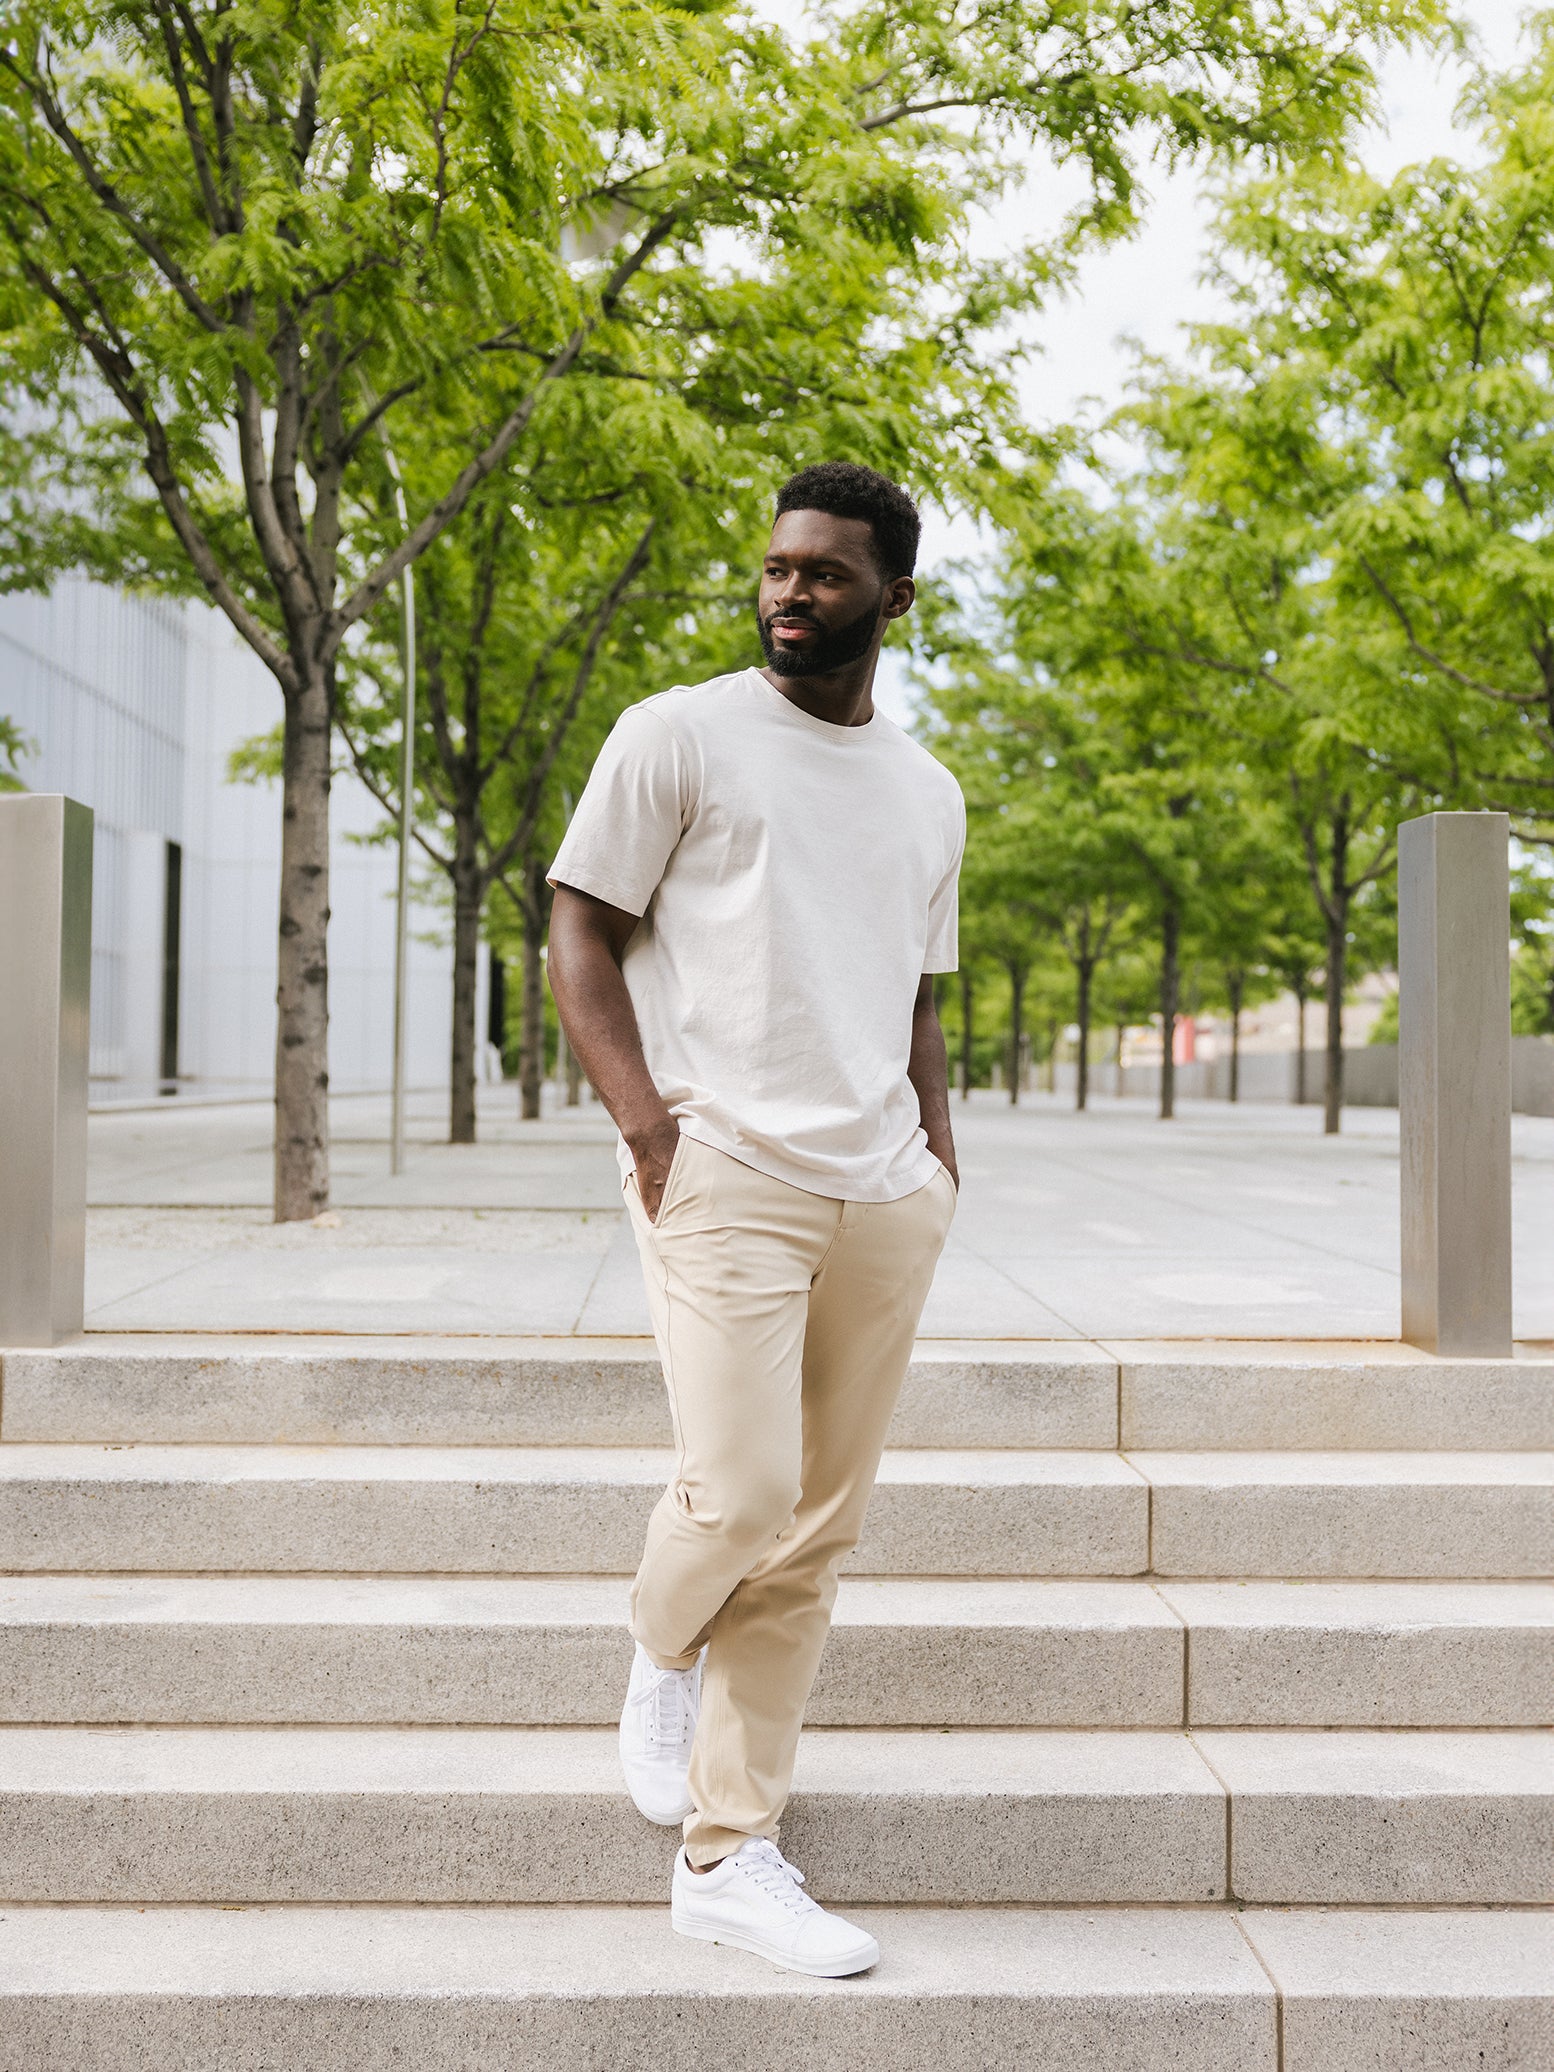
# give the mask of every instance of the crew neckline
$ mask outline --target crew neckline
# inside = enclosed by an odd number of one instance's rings
[[[751,667],[746,675],[766,698],[776,703],[786,715],[807,729],[833,740],[844,740],[855,737],[860,741],[878,739],[883,731],[877,724],[881,716],[876,706],[868,720],[856,726],[838,724],[821,719],[800,707],[774,686],[758,668]]]

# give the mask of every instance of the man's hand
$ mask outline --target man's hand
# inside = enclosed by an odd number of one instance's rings
[[[950,1118],[946,1049],[934,1001],[932,976],[922,976],[914,1005],[908,1076],[916,1092],[928,1148],[946,1168],[958,1195],[960,1182]]]
[[[656,1223],[670,1169],[680,1138],[679,1126],[672,1116],[666,1116],[664,1122],[639,1141],[629,1141],[635,1167],[637,1187],[644,1211],[650,1223]]]

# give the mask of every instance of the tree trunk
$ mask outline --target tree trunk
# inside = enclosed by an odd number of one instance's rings
[[[1009,1098],[1011,1105],[1018,1104],[1023,1026],[1023,995],[1026,977],[1025,967],[1010,963],[1007,967],[1010,979],[1011,992],[1009,1052]]]
[[[488,1004],[487,1041],[497,1050],[499,1061],[499,1077],[505,1077],[506,1027],[506,973],[503,961],[493,949],[490,960],[490,978]]]
[[[1175,1079],[1174,1041],[1180,994],[1180,911],[1174,899],[1167,901],[1162,911],[1161,934],[1160,1012],[1162,1031],[1162,1051],[1159,1119],[1172,1119],[1174,1115]]]
[[[1342,1009],[1345,988],[1347,951],[1347,898],[1340,895],[1335,898],[1335,914],[1327,927],[1327,968],[1325,981],[1326,1031],[1326,1067],[1324,1093],[1324,1134],[1340,1133],[1343,1098],[1343,1054]]]
[[[1306,1098],[1306,1052],[1305,1039],[1307,996],[1306,984],[1303,979],[1294,987],[1297,1004],[1297,1046],[1294,1099],[1296,1105],[1304,1105]]]
[[[1240,1026],[1244,993],[1244,974],[1238,970],[1227,976],[1227,988],[1231,1009],[1231,1050],[1229,1099],[1233,1104],[1239,1101]]]
[[[537,1121],[540,1117],[545,1043],[544,978],[541,940],[544,922],[542,866],[535,864],[526,869],[522,978],[520,1071],[520,1119]]]
[[[275,1087],[274,1221],[308,1220],[328,1207],[329,1193],[327,935],[329,915],[329,830],[331,683],[326,670],[314,667],[299,690],[285,699]]]
[[[1087,1109],[1089,1081],[1088,1077],[1092,981],[1096,960],[1090,950],[1091,933],[1089,915],[1087,911],[1081,918],[1079,954],[1076,960],[1076,1018],[1078,1033],[1078,1051],[1076,1069],[1076,1112]]]
[[[969,963],[963,963],[960,970],[961,1038],[961,1098],[968,1101],[971,1086],[973,1063],[974,979]]]
[[[1350,821],[1346,809],[1331,815],[1330,885],[1326,906],[1327,932],[1325,986],[1326,1024],[1326,1067],[1324,1091],[1324,1135],[1340,1132],[1343,1094],[1342,1008],[1345,988],[1347,957],[1347,922],[1350,900],[1347,851]]]
[[[454,899],[453,963],[453,998],[450,1067],[450,1142],[457,1145],[476,1142],[476,997],[483,893],[475,851],[475,828],[461,819],[457,828],[452,879]]]

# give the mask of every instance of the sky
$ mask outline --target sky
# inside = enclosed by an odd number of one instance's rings
[[[1106,405],[1122,402],[1133,359],[1125,343],[1131,334],[1153,352],[1175,351],[1183,325],[1215,314],[1216,296],[1200,279],[1207,258],[1210,218],[1204,170],[1158,171],[1145,183],[1152,189],[1144,226],[1128,243],[1095,253],[1082,267],[1076,289],[1042,313],[1030,332],[1040,351],[1025,376],[1026,408],[1036,420],[1065,420],[1093,396]],[[1384,179],[1410,163],[1442,154],[1468,156],[1475,140],[1454,127],[1453,112],[1467,76],[1463,63],[1422,53],[1388,58],[1381,74],[1382,119],[1362,138],[1361,155],[1371,171]],[[1515,57],[1523,6],[1510,0],[1474,0],[1461,11],[1491,65],[1503,67]],[[1032,207],[1029,193],[1009,206],[1022,212]],[[996,241],[1000,225],[990,222],[987,233]]]
[[[1102,411],[1123,402],[1133,361],[1130,337],[1152,352],[1170,355],[1181,349],[1183,326],[1216,314],[1215,292],[1202,281],[1211,224],[1206,175],[1201,169],[1155,170],[1145,175],[1149,198],[1142,227],[1127,243],[1096,252],[1081,265],[1075,286],[1032,321],[1026,335],[1035,348],[1020,384],[1027,414],[1036,423],[1064,422],[1097,403]],[[1380,73],[1381,118],[1361,139],[1361,156],[1374,174],[1388,178],[1406,164],[1445,154],[1469,157],[1475,140],[1456,128],[1452,116],[1468,74],[1461,60],[1420,54],[1389,56]],[[978,242],[985,253],[1059,215],[1066,197],[1049,169],[1033,166],[1031,181],[983,224]],[[1526,0],[1467,0],[1457,8],[1490,66],[1502,69],[1515,58]],[[920,568],[927,573],[944,560],[972,555],[985,543],[974,523],[926,510]],[[886,650],[875,701],[898,721],[910,718],[911,701],[900,656]],[[799,0],[765,0],[760,11],[796,29],[804,16]]]

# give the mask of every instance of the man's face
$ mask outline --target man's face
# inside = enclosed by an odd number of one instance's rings
[[[890,619],[903,615],[916,593],[909,577],[885,582],[876,559],[872,529],[866,521],[809,510],[782,513],[774,525],[764,563],[758,598],[759,632],[768,667],[783,677],[819,676],[839,670],[867,655]]]

